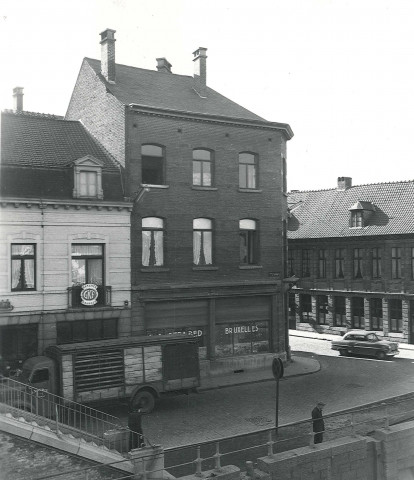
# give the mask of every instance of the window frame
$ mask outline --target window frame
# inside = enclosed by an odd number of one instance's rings
[[[391,247],[391,278],[394,279],[401,279],[401,254],[402,248],[400,247]]]
[[[379,247],[373,247],[372,250],[372,278],[381,278],[382,276],[382,249]]]
[[[239,220],[239,228],[240,250],[240,265],[244,266],[255,265],[259,265],[259,225],[257,220],[250,218],[244,218]],[[254,222],[255,229],[242,228],[240,224],[244,221]],[[242,238],[245,238],[244,247],[247,251],[245,257],[248,261],[243,261],[242,256]]]
[[[307,278],[311,277],[311,249],[302,249],[301,254],[302,252],[302,276],[303,278]]]
[[[165,223],[165,219],[161,217],[146,216],[141,218],[141,264],[143,268],[161,268],[165,266],[165,262],[166,258],[165,253],[165,238],[166,234]],[[162,244],[161,247],[162,259],[162,263],[158,264],[156,263],[151,263],[151,258],[153,262],[157,262],[156,255],[156,240],[154,232],[162,232],[161,240]],[[149,246],[148,265],[144,263],[144,232],[151,232]],[[162,223],[162,227],[144,227],[144,220],[150,220],[148,219],[160,220]]]
[[[351,212],[351,228],[362,228],[364,225],[363,211],[361,210],[354,210],[352,211]]]
[[[247,151],[239,152],[238,157],[239,188],[243,190],[256,190],[259,188],[258,183],[259,185],[258,178],[258,155],[255,153]],[[249,166],[253,166],[254,184],[253,186],[249,186]],[[246,161],[242,161],[242,156],[244,155],[249,156],[253,158],[253,164]],[[245,185],[242,184],[242,172],[244,173],[245,179]]]
[[[365,320],[364,297],[351,297],[351,324],[352,328],[359,329],[365,329]],[[362,300],[362,305],[360,304]]]
[[[103,319],[80,320],[57,322],[56,326],[57,330],[56,335],[56,341],[57,345],[90,341],[95,340],[115,339],[119,337],[119,325],[118,318],[101,318]],[[100,323],[100,328],[101,334],[98,338],[90,334],[92,330],[92,324],[95,324]],[[81,339],[74,334],[75,331],[80,331],[79,326],[82,325],[83,330],[86,334],[85,338]],[[108,330],[108,323],[113,323],[110,328],[115,330],[115,336],[109,335],[105,335],[105,330]],[[65,326],[66,332],[62,331]],[[69,329],[69,337],[67,334]]]
[[[325,249],[319,249],[318,252],[318,278],[326,278],[327,270],[327,250]]]
[[[403,329],[402,301],[401,299],[388,299],[389,305],[389,331],[393,333],[402,333]],[[394,315],[397,313],[399,315]]]
[[[10,244],[10,279],[11,283],[10,286],[12,292],[17,292],[36,291],[37,287],[37,260],[36,262],[37,245],[36,243],[20,242],[14,242]],[[13,289],[13,261],[18,261],[16,260],[20,260],[20,276],[24,281],[25,277],[25,260],[33,260],[33,287],[24,287],[23,282],[18,281],[23,285],[19,288],[15,287]],[[33,254],[27,255],[13,254],[13,247],[18,245],[33,246]]]
[[[201,187],[199,188],[208,187],[214,187],[214,153],[212,150],[204,148],[196,148],[192,150],[192,185],[195,187]],[[200,163],[200,183],[198,184],[194,182],[194,177],[195,173],[194,169],[195,163],[196,162]],[[210,171],[210,184],[204,184],[204,168],[208,163]],[[209,159],[198,159],[194,158],[195,152],[207,152],[209,155]]]
[[[97,199],[101,200],[104,198],[102,184],[102,169],[105,164],[101,161],[90,155],[85,156],[85,157],[78,159],[73,163],[74,167],[74,179],[73,198],[84,199]],[[95,195],[86,195],[82,194],[81,179],[82,173],[94,173],[96,180],[96,191]]]
[[[312,309],[312,298],[311,294],[300,294],[300,319],[302,323],[308,323],[313,320]],[[307,309],[306,311],[304,307],[308,308]]]
[[[362,279],[364,274],[363,269],[363,249],[359,247],[355,248],[353,248],[353,278],[356,279]]]
[[[193,266],[197,267],[214,266],[214,223],[211,218],[203,217],[198,217],[193,219]],[[195,263],[195,244],[195,233],[199,232],[201,233],[200,240],[200,260],[204,257],[204,262]],[[204,245],[205,247],[205,242],[204,233],[210,233],[211,237],[210,244],[210,252],[211,262],[206,264]],[[195,228],[195,222],[199,220],[205,220],[210,222],[210,228],[200,228],[202,227]]]
[[[106,287],[105,262],[105,244],[98,242],[94,243],[76,242],[72,241],[71,246],[71,266],[74,259],[85,259],[85,280],[84,284],[95,283],[88,280],[90,267],[88,264],[88,260],[102,260],[102,268],[101,266],[102,274],[102,284],[97,286]],[[74,246],[100,246],[102,249],[102,253],[99,255],[78,255],[74,256],[72,248]],[[73,272],[71,267],[72,274],[71,279],[72,287],[80,286],[82,284],[73,284]]]
[[[288,248],[288,256],[287,260],[288,264],[288,275],[290,276],[294,276],[295,272],[295,256],[294,254],[295,250],[291,249]]]
[[[381,331],[383,330],[383,309],[382,298],[372,298],[368,301],[370,301],[370,327],[372,330]],[[375,306],[375,303],[380,304]]]
[[[317,323],[320,325],[327,325],[328,323],[329,303],[328,296],[326,295],[317,295],[316,300],[317,310],[316,315],[317,313]]]
[[[151,143],[146,143],[141,145],[140,155],[141,163],[141,184],[146,185],[163,186],[167,185],[166,172],[166,151],[165,146],[159,144]],[[159,171],[161,177],[161,183],[147,182],[144,178],[144,164],[151,159],[158,159],[161,164]],[[155,147],[161,151],[161,156],[155,155],[151,155],[142,151],[146,148],[144,147]]]
[[[333,316],[334,326],[339,327],[346,327],[346,301],[345,297],[339,296],[335,296],[333,299]],[[340,309],[338,308],[339,304],[339,300],[343,301],[343,307],[342,309],[342,304]]]
[[[336,248],[335,251],[335,264],[334,277],[337,279],[341,279],[345,278],[345,249],[343,248]]]

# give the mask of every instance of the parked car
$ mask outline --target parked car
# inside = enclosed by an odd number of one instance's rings
[[[380,339],[375,332],[362,330],[354,330],[346,333],[341,339],[332,341],[331,348],[338,351],[340,355],[350,355],[352,354],[368,356],[372,356],[382,360],[399,354],[398,343]]]

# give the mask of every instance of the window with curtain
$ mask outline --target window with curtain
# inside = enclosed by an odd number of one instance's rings
[[[257,158],[255,154],[249,153],[239,153],[239,187],[247,189],[253,189],[257,188]]]
[[[16,291],[35,290],[36,285],[35,256],[36,247],[35,244],[11,244],[11,290]]]
[[[164,266],[164,221],[162,218],[154,217],[146,217],[142,219],[142,266]]]
[[[212,265],[213,262],[212,257],[213,252],[212,237],[212,220],[205,218],[198,218],[193,220],[193,264],[199,266],[208,265]]]
[[[344,278],[344,249],[335,249],[335,278]]]
[[[142,181],[143,184],[161,185],[165,185],[165,164],[164,151],[162,147],[155,145],[142,145],[141,150]]]
[[[363,213],[360,209],[359,211],[351,211],[351,227],[356,227],[358,228],[363,227]]]
[[[239,230],[240,242],[240,263],[243,265],[247,265],[256,264],[258,260],[257,245],[257,221],[250,219],[243,219],[239,221],[239,225],[240,231]]]
[[[213,163],[212,154],[210,151],[201,149],[194,149],[193,152],[193,186],[212,186],[213,182]]]
[[[104,286],[104,248],[103,244],[72,244],[72,286],[79,286],[90,283],[99,286]]]
[[[98,176],[96,171],[79,171],[79,182],[80,196],[85,197],[96,197],[98,192]]]
[[[362,278],[363,276],[363,249],[359,248],[354,248],[353,251],[353,272],[354,278]]]

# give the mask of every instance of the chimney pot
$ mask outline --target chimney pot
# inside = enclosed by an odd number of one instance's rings
[[[101,37],[101,72],[107,81],[111,83],[115,83],[115,37],[114,35],[116,31],[111,29],[107,29],[100,33]]]
[[[171,68],[172,66],[165,57],[161,57],[163,58],[158,58],[156,59],[157,63],[157,70],[164,73],[172,73]]]
[[[207,94],[206,76],[207,72],[206,73],[207,48],[200,47],[195,51],[193,52],[194,58],[194,88],[200,97],[206,98]]]
[[[352,187],[352,178],[350,177],[338,177],[337,182],[337,190],[344,191]]]
[[[14,105],[14,110],[18,112],[22,112],[23,110],[23,87],[16,87],[13,89]]]

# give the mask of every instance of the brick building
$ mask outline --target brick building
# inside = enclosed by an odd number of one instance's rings
[[[125,186],[127,194],[132,196],[146,192],[132,211],[131,224],[133,334],[156,334],[177,331],[188,332],[200,336],[201,354],[220,368],[220,362],[235,365],[257,362],[257,353],[285,353],[285,330],[282,280],[284,271],[283,238],[286,205],[286,143],[293,135],[289,125],[267,121],[228,99],[207,86],[207,49],[199,47],[194,53],[195,76],[173,74],[171,64],[164,58],[157,58],[157,71],[115,64],[115,32],[109,29],[101,33],[101,60],[84,58],[66,115],[66,119],[79,120],[125,168]]]
[[[298,276],[300,280],[290,294],[289,303],[290,327],[305,330],[314,329],[320,332],[339,333],[351,328],[375,330],[383,337],[405,343],[414,343],[414,223],[412,212],[414,197],[414,181],[352,186],[352,179],[348,177],[338,177],[337,188],[317,191],[291,191],[288,198],[289,210],[288,235],[289,250],[288,257],[288,274]]]
[[[23,111],[23,92],[19,87],[15,92],[17,110],[1,112],[0,243],[0,356],[3,365],[13,365],[33,355],[42,354],[45,347],[54,344],[130,335],[130,216],[133,204],[125,201],[119,165],[78,121],[66,121],[61,117]],[[92,290],[85,290],[81,298],[82,287],[86,284],[92,286]]]

